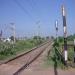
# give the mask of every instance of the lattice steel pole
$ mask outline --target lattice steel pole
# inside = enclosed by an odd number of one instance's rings
[[[16,39],[15,31],[15,27],[14,23],[9,23],[13,26],[11,28],[13,32],[13,37],[14,37],[13,41],[15,44],[15,37]]]
[[[64,56],[65,64],[67,64],[68,57],[67,46],[67,30],[66,19],[66,15],[64,6],[62,6],[62,12],[63,22],[64,34]]]

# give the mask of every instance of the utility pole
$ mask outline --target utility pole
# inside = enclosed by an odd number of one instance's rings
[[[56,35],[56,41],[58,41],[58,21],[56,19],[55,23]]]
[[[62,14],[63,22],[64,34],[64,56],[65,64],[67,65],[68,56],[67,47],[67,30],[66,19],[66,15],[64,6],[62,6]]]
[[[12,29],[13,34],[12,34],[14,39],[13,40],[14,44],[15,42],[16,35],[15,37],[16,34],[15,31],[15,27],[14,23],[9,23],[13,26],[11,26],[11,31]]]

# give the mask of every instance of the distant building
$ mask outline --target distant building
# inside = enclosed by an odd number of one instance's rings
[[[7,38],[2,41],[4,42],[11,42],[11,39],[9,38]]]

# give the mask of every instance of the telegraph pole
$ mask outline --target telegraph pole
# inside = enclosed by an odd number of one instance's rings
[[[65,64],[67,65],[68,56],[67,47],[67,30],[66,19],[66,15],[64,6],[62,6],[62,14],[63,22],[64,34],[64,56]]]
[[[12,25],[11,29],[13,33],[13,37],[14,37],[13,41],[15,44],[15,37],[16,39],[15,32],[15,27],[14,23],[9,23]]]
[[[57,37],[58,39],[58,23],[57,19],[55,23],[56,35],[56,41],[58,41]]]

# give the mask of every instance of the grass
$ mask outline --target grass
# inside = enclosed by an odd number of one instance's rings
[[[54,41],[53,47],[50,51],[50,52],[46,58],[45,62],[46,60],[45,65],[47,67],[54,67],[55,69],[58,68],[64,69],[65,68],[64,63],[64,61],[62,55],[60,54],[61,52],[60,48],[60,44],[58,42]]]
[[[58,53],[62,53],[63,51],[62,46],[64,44],[64,40],[59,41],[58,39],[58,43],[55,39],[54,41],[54,43],[53,47],[48,55],[45,60],[45,67],[52,67],[64,69],[67,69],[67,67],[66,67],[63,59],[65,59]],[[74,47],[72,46],[69,47],[68,45],[68,62],[71,62],[72,65],[74,58]],[[67,44],[72,44],[73,46],[73,41],[70,40],[70,42],[68,39]],[[63,55],[64,54],[62,54],[62,55]]]
[[[73,61],[74,55],[74,46],[67,46],[68,56],[68,61]],[[59,48],[61,49],[61,53],[64,49],[62,49],[62,45],[65,43],[63,41],[58,43],[60,44]],[[73,45],[73,41],[67,41],[67,45]]]
[[[68,44],[67,48],[68,54],[68,59],[71,61],[73,61],[74,53],[74,45],[73,47],[74,43],[73,38],[72,40],[68,40],[69,38],[67,40],[67,46]],[[59,49],[62,53],[64,50],[64,38],[58,38],[59,48]],[[68,46],[71,45],[73,46]]]
[[[40,39],[39,41],[36,39],[29,39],[27,40],[20,40],[18,41],[14,44],[6,43],[0,42],[0,60],[5,60],[13,57],[20,53],[21,53],[25,52],[34,47],[44,42],[45,41]]]
[[[58,53],[56,53],[56,49],[54,48],[53,47],[50,53],[46,58],[45,60],[46,62],[45,63],[45,67],[54,67],[63,69],[64,67],[64,65],[61,61],[61,59]],[[56,66],[55,67],[55,65],[56,65]]]

